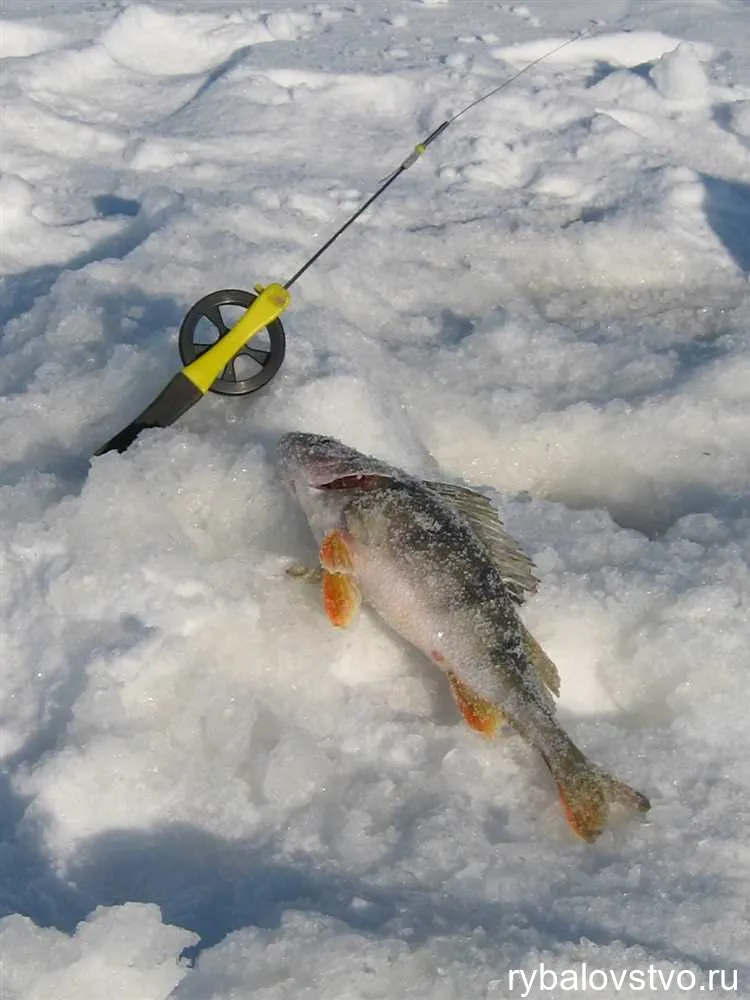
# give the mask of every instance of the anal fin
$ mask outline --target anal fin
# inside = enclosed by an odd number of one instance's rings
[[[489,738],[493,736],[498,728],[505,720],[502,712],[495,706],[485,699],[478,695],[468,686],[457,678],[455,674],[449,672],[448,677],[452,693],[459,709],[466,723],[474,730]]]

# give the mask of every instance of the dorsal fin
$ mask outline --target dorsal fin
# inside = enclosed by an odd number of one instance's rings
[[[487,497],[467,487],[446,483],[429,481],[424,484],[439,495],[470,522],[473,529],[488,548],[499,571],[515,600],[519,603],[523,602],[527,593],[536,593],[539,581],[535,574],[533,562],[522,550],[518,542],[505,531],[500,516]]]
[[[559,698],[560,690],[560,675],[557,667],[523,623],[521,623],[522,634],[525,650],[540,682],[552,695]]]

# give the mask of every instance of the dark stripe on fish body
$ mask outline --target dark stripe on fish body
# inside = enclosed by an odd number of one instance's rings
[[[390,477],[373,474],[355,474],[338,478],[329,482],[320,484],[317,488],[328,490],[344,490],[348,489],[371,490],[381,487],[387,484],[391,481]]]

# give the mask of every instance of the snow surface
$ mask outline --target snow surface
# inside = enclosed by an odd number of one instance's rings
[[[452,998],[572,995],[508,982],[509,969],[654,969],[706,976],[711,969],[738,970],[737,996],[750,997],[750,726],[750,517],[750,12],[743,0],[530,0],[522,6],[488,0],[321,2],[6,0],[0,6],[0,426],[0,649],[0,994],[2,1000],[292,998]],[[316,559],[303,519],[274,470],[274,442],[291,428],[326,433],[416,471],[490,487],[511,530],[535,558],[543,584],[523,615],[563,673],[561,715],[572,736],[594,757],[653,798],[650,822],[621,825],[590,847],[572,840],[542,764],[516,739],[487,743],[460,724],[441,676],[367,615],[343,635],[327,627],[314,589],[285,575],[289,563]],[[443,118],[593,20],[597,27],[461,119],[293,289],[286,366],[265,392],[249,398],[208,397],[170,429],[145,433],[125,455],[88,456],[146,405],[177,368],[176,334],[186,309],[206,291],[286,278]],[[598,997],[644,995],[606,985]]]

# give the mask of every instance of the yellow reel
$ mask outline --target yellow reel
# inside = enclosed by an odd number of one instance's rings
[[[236,290],[223,290],[206,296],[193,306],[183,323],[186,334],[181,331],[181,353],[185,367],[175,375],[151,404],[134,420],[94,453],[99,455],[112,450],[123,452],[144,429],[170,426],[210,390],[233,394],[242,394],[253,391],[270,380],[283,362],[285,339],[278,317],[290,302],[289,291],[283,286],[273,283],[265,287],[257,286],[256,293],[237,292],[241,300],[234,298]],[[247,343],[262,330],[267,330],[271,346],[268,351],[259,351],[255,356],[247,355],[260,366],[260,371],[246,379],[237,378],[237,367],[244,352],[250,352]],[[214,326],[218,338],[211,344],[202,345],[194,340],[201,319],[205,319]],[[229,328],[221,313],[221,305],[244,305],[248,306],[238,321]]]
[[[186,315],[179,333],[178,345],[185,373],[199,388],[226,395],[244,395],[258,390],[273,378],[283,364],[286,343],[284,329],[277,315],[291,300],[288,291],[279,285],[271,285],[266,288],[256,287],[256,294],[240,289],[223,289],[208,294],[195,303]],[[232,326],[232,316],[239,308],[244,311],[240,319]]]

